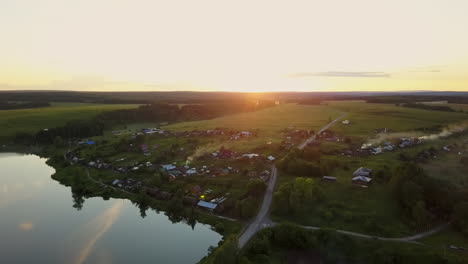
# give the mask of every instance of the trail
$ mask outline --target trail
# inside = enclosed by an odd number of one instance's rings
[[[245,228],[243,232],[239,237],[238,242],[238,246],[240,249],[244,247],[247,242],[261,229],[275,225],[275,224],[268,216],[269,211],[276,182],[277,174],[277,168],[272,164],[271,174],[261,207],[257,215],[251,223]],[[344,112],[341,116],[329,123],[323,127],[311,137],[297,147],[302,150],[306,145],[314,141],[317,135],[326,130],[338,121],[345,116]]]

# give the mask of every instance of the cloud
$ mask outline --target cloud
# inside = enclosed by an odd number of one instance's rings
[[[296,78],[317,77],[351,77],[372,78],[388,78],[392,76],[388,73],[384,72],[364,72],[344,71],[330,71],[326,72],[301,72],[292,74],[289,76]]]

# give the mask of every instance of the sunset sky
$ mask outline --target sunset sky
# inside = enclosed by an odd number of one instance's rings
[[[188,90],[211,91],[320,91],[459,90],[468,91],[468,0],[329,0],[285,1],[237,0],[233,1],[211,0],[164,1],[152,0],[2,0],[0,4],[0,90],[60,89],[65,90]]]

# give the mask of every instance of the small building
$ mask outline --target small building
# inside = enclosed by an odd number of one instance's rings
[[[363,187],[368,187],[372,180],[371,178],[363,176],[357,176],[352,178],[352,184]]]
[[[218,204],[213,203],[204,201],[202,201],[202,200],[198,202],[197,205],[198,206],[202,208],[207,209],[210,211],[211,211],[215,210]]]
[[[345,120],[341,122],[343,123],[341,124],[347,125],[351,122],[349,120]]]
[[[257,154],[251,153],[253,154],[244,154],[241,156],[246,157],[251,159],[260,156]]]
[[[357,169],[353,174],[354,177],[358,176],[371,177],[372,171],[372,169],[364,168],[365,167],[361,167]]]
[[[188,175],[192,175],[197,173],[197,172],[196,168],[192,168],[186,171],[187,176]]]
[[[197,195],[201,193],[202,189],[199,185],[195,185],[195,186],[191,188],[191,193]]]
[[[168,165],[162,165],[162,168],[167,171],[168,171],[172,170],[176,168],[176,166],[171,164],[166,164]]]
[[[267,157],[268,160],[273,161],[275,160],[275,157],[274,157],[270,155],[270,156]]]
[[[337,180],[337,178],[332,176],[323,176],[322,179],[323,181],[336,182]]]

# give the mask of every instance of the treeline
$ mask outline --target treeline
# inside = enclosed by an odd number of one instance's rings
[[[0,110],[7,110],[24,109],[33,108],[46,107],[50,106],[50,103],[46,102],[26,102],[22,103],[14,102],[8,102],[0,101]]]
[[[468,104],[468,94],[464,93],[460,93],[460,94],[456,96],[452,95],[425,95],[421,94],[417,95],[413,94],[403,95],[374,96],[366,97],[362,98],[369,103],[374,103],[397,104],[415,104],[415,102],[433,102],[446,101],[449,103]]]
[[[418,103],[403,103],[405,104],[401,104],[401,106],[405,107],[421,109],[426,110],[440,111],[455,112],[455,110],[448,106],[444,105],[433,105]]]
[[[468,236],[468,194],[466,190],[458,190],[447,182],[427,176],[423,169],[412,163],[407,163],[397,167],[389,183],[404,213],[414,227],[418,227],[422,230],[429,228],[435,222],[453,222],[458,229],[463,233]]]
[[[27,145],[40,144],[46,144],[57,143],[54,141],[60,141],[66,139],[83,138],[102,135],[105,127],[105,124],[96,120],[77,120],[68,122],[63,126],[42,130],[34,134],[24,133],[20,133],[16,134],[14,139],[14,143],[19,144]],[[58,145],[62,145],[62,143]]]
[[[173,122],[209,119],[229,114],[243,112],[254,111],[268,107],[275,106],[274,102],[268,101],[260,101],[258,102],[222,103],[216,103],[200,105],[184,105],[182,106],[156,103],[144,105],[134,109],[127,109],[105,112],[90,120],[81,120],[71,121],[62,126],[48,129],[40,131],[34,134],[23,133],[19,133],[14,137],[14,142],[18,144],[48,144],[53,143],[56,138],[67,139],[85,138],[95,136],[100,136],[105,129],[117,124],[124,124],[138,122]]]
[[[135,109],[125,109],[108,112],[102,114],[97,118],[103,122],[112,123],[145,122],[171,122],[197,120],[211,119],[225,115],[243,112],[247,112],[259,110],[267,107],[271,107],[275,105],[273,101],[261,101],[257,102],[245,102],[223,103],[195,104],[183,105],[181,106],[169,104],[155,103],[141,106]]]

